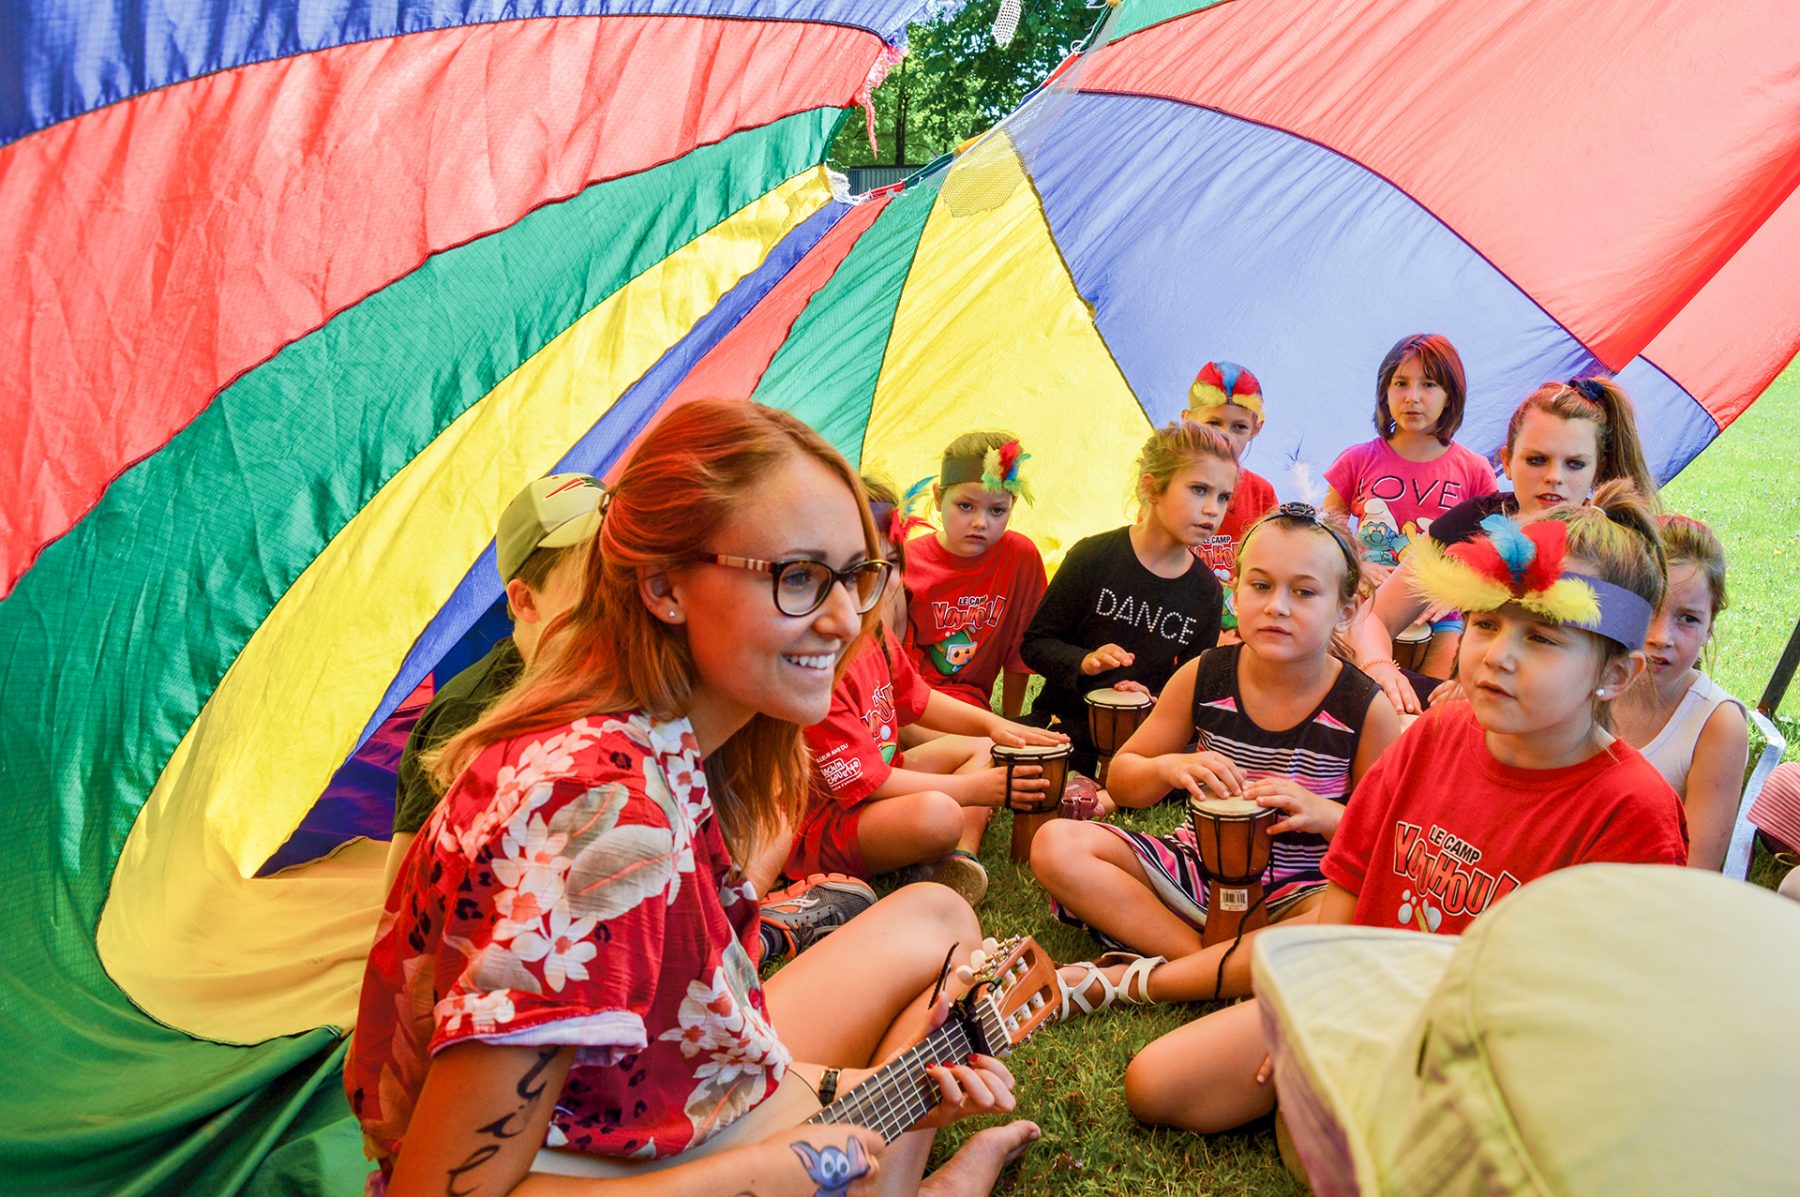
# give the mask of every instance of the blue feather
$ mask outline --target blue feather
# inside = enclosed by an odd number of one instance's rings
[[[899,510],[904,514],[912,514],[922,498],[928,496],[931,485],[938,480],[937,475],[930,475],[921,479],[906,490],[899,505]]]
[[[1517,523],[1504,515],[1494,514],[1483,519],[1479,525],[1487,532],[1492,544],[1512,573],[1515,583],[1519,580],[1535,559],[1536,546],[1523,532]]]

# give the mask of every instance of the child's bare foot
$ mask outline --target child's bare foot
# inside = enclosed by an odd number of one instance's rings
[[[1032,1142],[1040,1137],[1041,1132],[1036,1124],[1027,1120],[1018,1120],[1002,1126],[985,1129],[973,1135],[951,1159],[922,1181],[919,1191],[922,1197],[983,1197],[991,1192],[1001,1171],[1007,1164],[1020,1157]]]

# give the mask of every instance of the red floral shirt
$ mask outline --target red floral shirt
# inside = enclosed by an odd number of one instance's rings
[[[689,723],[659,723],[636,713],[586,719],[491,746],[469,767],[421,831],[388,902],[366,972],[345,1085],[369,1155],[381,1167],[370,1188],[380,1192],[402,1144],[433,1053],[465,1039],[507,1045],[576,1045],[578,1053],[552,1118],[547,1145],[598,1154],[651,1158],[675,1153],[709,1138],[771,1093],[791,1060],[769,1023],[756,970],[758,902],[726,851]]]

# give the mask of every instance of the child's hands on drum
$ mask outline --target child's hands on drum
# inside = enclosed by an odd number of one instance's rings
[[[998,744],[1016,748],[1028,745],[1057,746],[1069,742],[1067,734],[1034,727],[997,717],[988,737]]]
[[[1134,655],[1119,646],[1110,643],[1101,646],[1084,656],[1079,666],[1080,672],[1087,676],[1093,676],[1111,669],[1127,667],[1134,662]]]
[[[1270,827],[1270,833],[1299,832],[1319,835],[1328,839],[1333,836],[1342,818],[1344,806],[1314,793],[1289,778],[1265,777],[1250,783],[1244,790],[1244,796],[1267,808],[1274,808],[1286,812],[1288,817],[1280,820]]]
[[[955,777],[962,783],[961,793],[953,794],[961,804],[994,807],[1006,805],[1008,797],[1007,769],[1003,766],[994,766]],[[1039,765],[1018,764],[1014,766],[1011,787],[1015,801],[1022,798],[1032,801],[1041,801],[1046,797],[1049,783]]]
[[[1243,794],[1247,783],[1244,775],[1230,759],[1216,752],[1202,751],[1194,753],[1170,754],[1158,758],[1159,776],[1169,789],[1184,790],[1196,797],[1206,797],[1209,790],[1214,795],[1237,796]]]
[[[1127,679],[1115,682],[1111,689],[1122,692],[1143,694],[1155,698],[1153,693],[1145,684]]]

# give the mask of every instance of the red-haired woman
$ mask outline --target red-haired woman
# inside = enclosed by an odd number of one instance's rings
[[[434,767],[449,791],[404,863],[368,965],[346,1085],[378,1171],[370,1190],[403,1193],[815,1193],[832,1177],[870,1192],[915,1191],[936,1127],[965,1115],[1013,1109],[1010,1074],[987,1056],[932,1070],[944,1100],[919,1129],[883,1149],[881,1136],[853,1126],[732,1126],[781,1091],[852,1088],[861,1070],[920,1040],[938,1015],[927,995],[952,944],[972,951],[982,936],[969,906],[941,885],[904,888],[833,934],[762,987],[757,978],[757,893],[739,863],[769,856],[808,792],[802,728],[825,716],[838,664],[872,619],[887,576],[856,474],[820,436],[791,416],[752,404],[706,400],[677,408],[639,445],[608,498],[576,607],[552,628],[520,683],[473,727],[445,746]],[[986,1192],[1003,1161],[1038,1134],[1028,1121],[980,1133],[926,1184],[949,1192]],[[615,1179],[570,1178],[606,1158],[662,1168]]]

